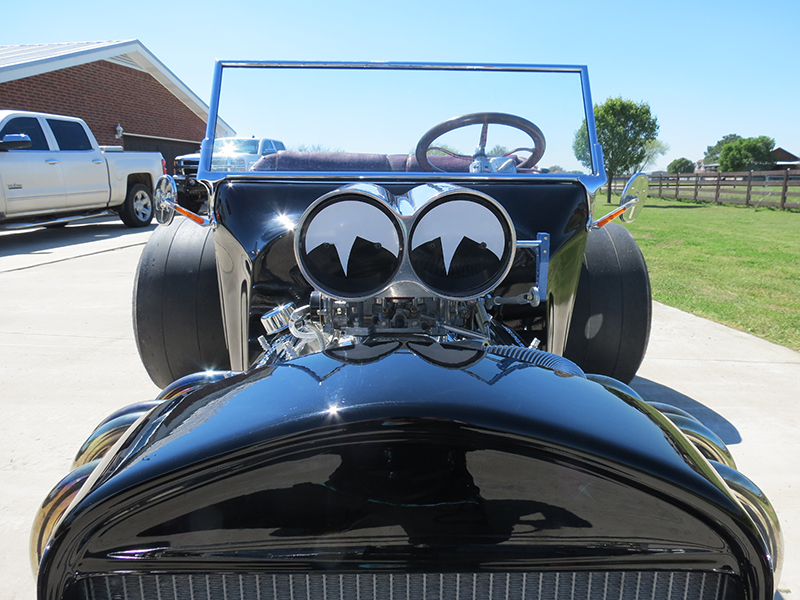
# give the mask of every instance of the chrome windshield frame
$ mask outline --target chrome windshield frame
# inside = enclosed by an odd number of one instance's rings
[[[206,134],[201,147],[201,156],[197,178],[213,183],[229,177],[280,180],[317,180],[384,181],[389,177],[399,180],[430,181],[444,180],[451,181],[464,179],[470,181],[489,179],[496,180],[528,181],[537,180],[579,180],[591,194],[606,182],[602,149],[598,143],[587,67],[582,65],[496,64],[444,63],[285,61],[235,61],[217,60],[215,65]],[[232,172],[211,170],[212,148],[217,123],[223,72],[224,68],[287,69],[348,69],[413,70],[526,72],[577,73],[580,77],[592,167],[592,174],[538,174],[533,177],[527,175],[523,178],[514,173],[496,173],[481,176],[452,173],[308,172],[283,171],[279,172]]]

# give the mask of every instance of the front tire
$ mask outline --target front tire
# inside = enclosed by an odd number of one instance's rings
[[[626,228],[615,222],[590,232],[585,253],[564,356],[576,363],[586,372],[605,375],[626,383],[633,379],[645,355],[649,338],[652,314],[651,288],[645,260],[637,244]]]
[[[179,218],[170,225],[157,227],[143,250],[135,278],[133,304],[133,327],[138,350],[144,366],[154,383],[163,388],[183,376],[205,370],[227,370],[230,363],[224,335],[212,229],[201,227],[187,219]]]
[[[125,225],[129,227],[136,228],[144,227],[150,224],[154,213],[154,206],[151,192],[147,186],[141,183],[137,183],[130,187],[125,200],[119,211],[120,218]]]

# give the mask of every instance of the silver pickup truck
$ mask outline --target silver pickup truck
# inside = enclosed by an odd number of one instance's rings
[[[86,123],[80,118],[24,111],[0,110],[0,228],[18,228],[42,225],[58,226],[74,220],[111,211],[118,213],[124,224],[130,227],[142,227],[149,224],[153,215],[152,191],[159,176],[166,171],[161,153],[147,152],[123,152],[119,146],[100,147]]]

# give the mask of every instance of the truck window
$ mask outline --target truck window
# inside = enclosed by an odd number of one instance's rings
[[[77,151],[82,151],[93,150],[92,145],[81,124],[73,121],[66,121],[55,119],[47,119],[57,141],[60,150]]]
[[[49,147],[43,131],[37,119],[33,117],[20,117],[11,119],[0,132],[0,139],[7,134],[27,134],[31,140],[31,146],[27,148],[12,150],[10,151],[31,151],[29,150],[49,151]]]

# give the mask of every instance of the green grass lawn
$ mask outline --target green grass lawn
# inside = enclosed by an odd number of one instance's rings
[[[627,226],[639,244],[648,264],[654,300],[718,322],[800,351],[800,212],[748,208],[732,205],[696,204],[688,202],[649,197],[646,207],[637,221]],[[605,198],[598,195],[595,214],[598,218],[610,210]]]

